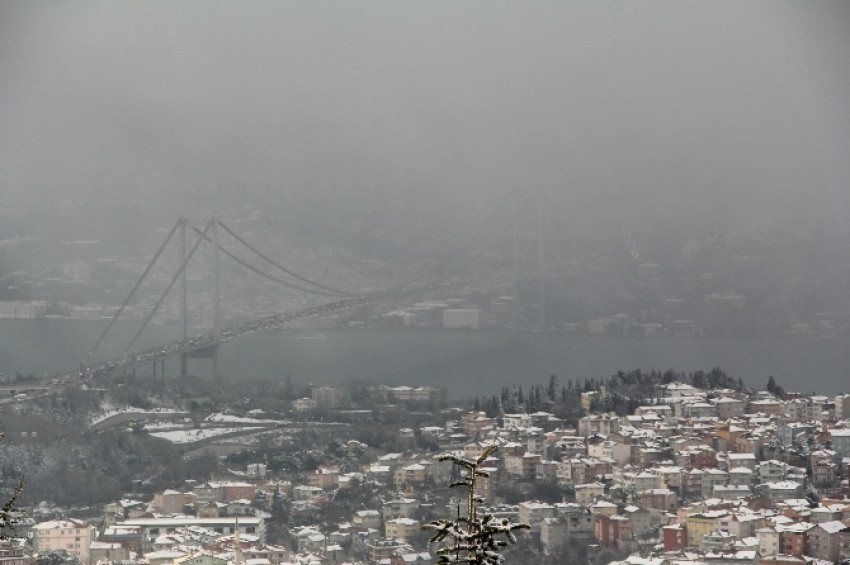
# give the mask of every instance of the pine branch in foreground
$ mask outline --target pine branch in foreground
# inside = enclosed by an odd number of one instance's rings
[[[516,543],[515,530],[530,528],[527,524],[513,522],[507,519],[498,520],[488,513],[480,514],[479,509],[482,499],[476,492],[478,477],[489,477],[488,473],[479,468],[498,447],[491,444],[477,459],[472,460],[450,454],[439,457],[440,461],[450,461],[464,470],[466,474],[463,480],[451,483],[449,487],[463,487],[467,489],[467,513],[465,517],[459,515],[453,520],[441,519],[422,525],[423,529],[436,531],[429,542],[443,544],[437,551],[439,564],[499,565],[505,557],[499,551],[510,543]]]
[[[26,482],[25,477],[21,477],[9,498],[0,509],[0,539],[4,539],[15,532],[15,525],[20,521],[21,517],[16,505],[17,500],[21,495]],[[5,435],[3,432],[0,432],[0,442]]]

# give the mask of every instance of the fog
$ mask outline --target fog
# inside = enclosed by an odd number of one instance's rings
[[[850,347],[850,0],[0,0],[0,534],[4,563],[78,565],[110,558],[126,563],[187,562],[204,552],[206,563],[266,562],[500,563],[502,549],[492,533],[533,526],[503,562],[525,564],[662,562],[685,551],[710,563],[755,561],[776,551],[780,525],[756,541],[739,539],[758,516],[797,515],[801,523],[782,523],[782,546],[822,562],[845,562],[850,521],[814,523],[850,515],[834,502],[847,493]],[[693,512],[721,509],[738,530],[694,536]],[[812,543],[801,549],[786,533],[810,531]],[[441,487],[462,477],[469,497]],[[53,551],[71,530],[77,542]],[[635,549],[641,560],[616,561]]]
[[[850,314],[850,182],[850,6],[845,2],[412,2],[9,2],[0,5],[0,298],[119,304],[167,229],[183,214],[199,222],[212,214],[223,217],[269,253],[317,279],[355,290],[378,288],[411,275],[398,269],[494,251],[475,282],[502,293],[519,277],[574,277],[567,283],[552,283],[547,300],[557,327],[625,312],[640,323],[694,318],[716,335],[850,330],[850,321],[814,319],[819,313]],[[267,289],[242,287],[241,279],[230,286],[254,299]],[[384,270],[370,268],[364,259],[385,260]],[[746,313],[730,317],[727,305],[741,306]],[[252,304],[255,314],[272,306]]]
[[[139,215],[165,226],[189,206],[223,214],[241,202],[353,207],[375,207],[381,215],[423,215],[434,225],[455,229],[494,207],[506,194],[542,192],[565,225],[656,221],[666,218],[738,222],[753,216],[847,223],[850,138],[850,7],[844,2],[542,2],[530,4],[507,2],[153,2],[4,2],[0,10],[0,181],[6,203],[30,204],[70,198],[85,202],[127,198],[140,200]]]

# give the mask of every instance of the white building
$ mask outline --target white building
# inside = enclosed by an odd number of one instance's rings
[[[234,534],[238,526],[239,534],[253,535],[258,537],[262,542],[265,538],[265,524],[263,518],[250,516],[207,518],[192,517],[188,516],[176,518],[139,518],[126,520],[119,525],[126,526],[132,526],[141,528],[143,536],[146,540],[152,541],[161,535],[173,533],[178,529],[187,528],[194,526],[211,530],[223,534]]]
[[[464,309],[447,309],[443,311],[443,327],[453,329],[480,329],[485,326],[485,322],[482,313],[481,309],[462,308]]]
[[[95,528],[86,522],[72,519],[66,520],[56,520],[37,524],[32,527],[33,541],[33,547],[36,552],[55,551],[61,550],[79,557],[82,563],[88,565],[90,561],[90,547],[95,537]]]
[[[43,318],[47,311],[48,306],[45,301],[0,301],[0,319],[38,319]]]
[[[555,514],[555,508],[553,505],[534,501],[526,501],[519,504],[519,521],[529,525],[532,531],[539,533],[542,521],[547,518],[554,518]]]

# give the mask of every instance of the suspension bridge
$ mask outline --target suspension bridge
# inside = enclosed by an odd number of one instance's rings
[[[156,377],[158,365],[163,376],[165,359],[180,358],[180,376],[188,375],[189,359],[204,358],[212,360],[213,374],[217,376],[219,350],[222,343],[254,332],[278,329],[298,320],[321,317],[359,306],[409,298],[442,288],[452,287],[449,280],[461,272],[481,254],[476,255],[437,278],[419,277],[380,291],[362,293],[341,289],[310,279],[281,264],[256,248],[217,218],[210,219],[202,229],[192,226],[186,218],[180,218],[174,225],[121,305],[100,335],[78,369],[49,376],[54,381],[67,384],[74,381],[118,372],[133,371],[138,367],[152,365]],[[329,302],[286,313],[277,314],[227,326],[222,326],[220,283],[220,263],[222,254],[255,273],[294,290],[328,298]],[[176,235],[179,241],[181,262],[163,291],[120,357],[92,362],[95,352],[131,302],[166,248]],[[190,337],[188,323],[188,294],[186,273],[189,262],[203,244],[211,245],[213,250],[212,303],[212,330]],[[174,287],[179,283],[182,337],[164,345],[140,351],[133,351],[134,346]],[[230,236],[242,247],[287,277],[274,275],[256,266],[220,244],[220,236],[224,234]],[[191,247],[187,246],[190,230],[196,235]]]

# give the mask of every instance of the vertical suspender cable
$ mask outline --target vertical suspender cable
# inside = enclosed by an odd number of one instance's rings
[[[213,333],[217,341],[220,337],[221,330],[220,283],[220,261],[218,231],[218,221],[214,216],[211,221],[212,225],[213,251],[213,300],[212,304],[213,308]]]

